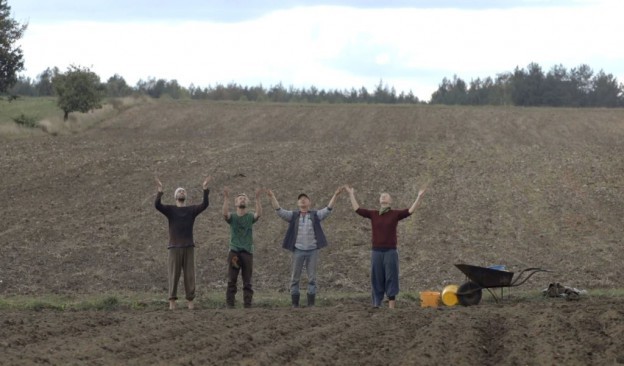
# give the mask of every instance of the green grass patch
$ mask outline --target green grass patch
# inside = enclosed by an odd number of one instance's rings
[[[131,293],[127,294],[114,294],[67,296],[54,295],[42,296],[11,296],[0,298],[0,310],[15,310],[40,311],[45,310],[68,311],[93,311],[136,310],[152,310],[165,309],[169,306],[165,293],[159,295],[150,293]],[[323,307],[329,307],[344,304],[351,304],[355,303],[366,304],[370,303],[370,293],[347,293],[331,292],[318,294],[316,298],[316,306]],[[264,292],[254,294],[254,308],[277,308],[290,307],[291,303],[290,293]],[[212,292],[206,295],[200,296],[195,299],[195,303],[199,309],[219,309],[226,308],[225,299],[225,294]],[[236,308],[242,308],[242,292],[236,298]],[[182,297],[178,302],[178,307],[183,309],[186,305],[186,301]],[[302,306],[306,305],[306,296],[304,292],[301,297]]]
[[[54,295],[42,296],[11,296],[0,298],[0,311],[6,310],[29,311],[105,311],[128,310],[136,311],[155,310],[163,310],[168,308],[168,302],[165,294],[141,293],[129,293],[127,294],[114,294],[67,296]],[[317,294],[316,301],[316,307],[331,307],[343,305],[370,305],[370,293],[363,293],[328,292]],[[263,292],[254,295],[254,308],[287,308],[292,304],[289,292]],[[513,303],[551,300],[537,290],[512,290],[511,293],[505,292],[502,302]],[[224,294],[215,292],[195,298],[195,303],[199,309],[222,309],[226,307]],[[593,289],[582,295],[581,298],[624,298],[624,289]],[[418,306],[420,302],[420,292],[401,292],[397,298],[399,305]],[[494,303],[495,299],[484,289],[482,303]],[[242,308],[242,294],[238,294],[236,308]],[[181,298],[178,302],[178,308],[184,308],[187,302]],[[301,295],[301,305],[305,307],[306,301],[305,294]],[[495,295],[500,298],[500,289],[496,289]]]
[[[615,289],[593,289],[588,291],[588,295],[600,297],[602,297],[619,298],[624,297],[624,288],[617,288]]]
[[[64,310],[64,308],[62,304],[56,304],[44,301],[37,300],[33,300],[33,301],[26,303],[26,309],[29,310],[37,311],[50,310]]]
[[[102,100],[102,107],[86,113],[74,112],[70,113],[68,122],[63,120],[64,113],[57,105],[57,97],[20,97],[10,102],[5,98],[0,98],[0,135],[10,136],[15,135],[28,136],[32,134],[28,130],[41,128],[44,132],[54,135],[66,133],[76,133],[88,129],[125,111],[138,105],[152,101],[144,97],[111,98]]]
[[[10,102],[5,99],[0,100],[0,124],[9,123],[13,122],[21,116],[25,116],[27,119],[37,121],[47,118],[58,117],[62,117],[63,113],[56,104],[56,97],[19,97],[19,98]]]
[[[80,302],[75,306],[76,310],[117,310],[121,306],[121,302],[118,297],[112,296],[105,296],[107,297],[92,299]]]

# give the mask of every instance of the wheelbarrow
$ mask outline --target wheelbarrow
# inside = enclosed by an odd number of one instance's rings
[[[514,272],[493,268],[483,267],[465,264],[454,264],[470,280],[459,286],[456,295],[460,304],[466,306],[476,305],[480,302],[482,295],[482,290],[485,289],[492,295],[496,302],[500,301],[491,289],[497,288],[501,288],[501,298],[502,296],[502,289],[506,287],[513,287],[518,286],[524,283],[535,274],[539,272],[549,272],[551,271],[539,268],[528,268],[520,271],[514,279]]]

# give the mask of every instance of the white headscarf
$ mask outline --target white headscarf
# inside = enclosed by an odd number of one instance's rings
[[[174,195],[174,199],[176,200],[178,199],[178,195],[180,191],[184,191],[186,192],[185,188],[179,187],[175,190]],[[188,197],[189,196],[185,197],[188,198]]]

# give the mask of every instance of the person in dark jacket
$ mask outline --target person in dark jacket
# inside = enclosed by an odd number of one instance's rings
[[[168,274],[169,296],[169,310],[176,309],[177,288],[181,272],[183,272],[185,292],[189,310],[194,308],[193,302],[195,295],[195,269],[193,228],[196,217],[209,206],[209,190],[208,185],[212,177],[207,177],[202,184],[203,192],[203,200],[201,204],[187,206],[187,194],[184,188],[177,188],[174,193],[175,205],[163,205],[161,201],[163,194],[163,187],[161,182],[156,176],[157,192],[155,203],[155,208],[168,218],[169,237],[168,248]]]
[[[319,249],[325,247],[328,243],[320,222],[330,215],[338,195],[345,190],[341,185],[335,192],[326,207],[319,210],[310,210],[312,200],[303,192],[297,198],[298,210],[291,211],[281,208],[272,190],[266,190],[271,202],[278,216],[289,223],[282,247],[292,252],[292,267],[290,288],[292,307],[299,307],[300,297],[300,290],[299,286],[302,269],[306,267],[308,280],[307,297],[307,306],[314,306],[317,289],[316,280],[317,268],[319,257]]]

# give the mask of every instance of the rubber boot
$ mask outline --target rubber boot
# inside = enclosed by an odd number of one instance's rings
[[[251,308],[252,306],[252,294],[246,293],[244,295],[244,308]]]
[[[307,306],[310,307],[314,307],[315,305],[315,294],[307,294]]]
[[[234,309],[235,307],[235,291],[234,293],[228,290],[226,293],[226,307],[229,309]]]
[[[299,307],[300,295],[301,294],[293,294],[292,296],[291,294],[292,306],[293,308],[297,308]]]

